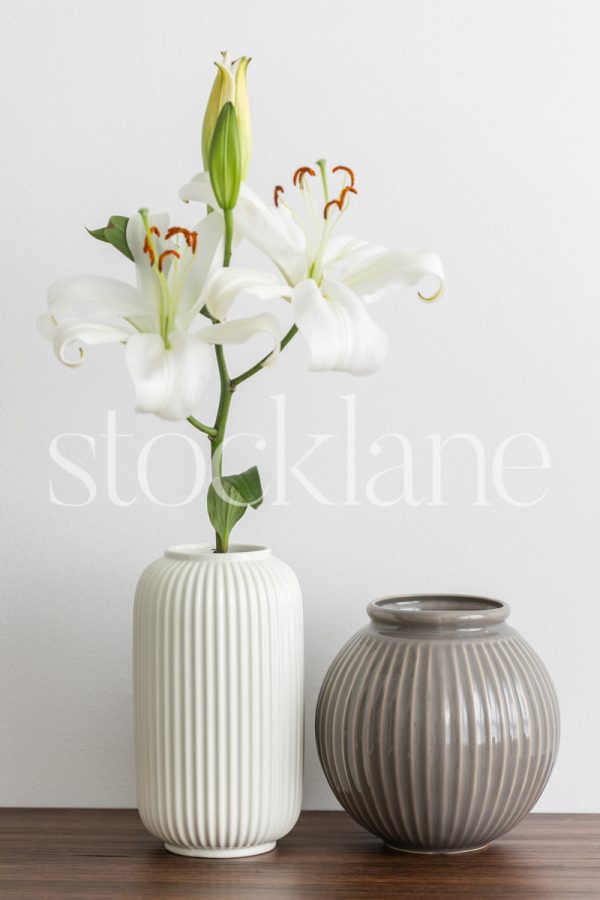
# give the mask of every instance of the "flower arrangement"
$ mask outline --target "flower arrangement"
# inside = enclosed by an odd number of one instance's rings
[[[127,366],[134,385],[136,410],[168,419],[186,421],[207,437],[210,446],[212,478],[207,497],[208,514],[216,535],[215,552],[227,552],[231,530],[249,506],[255,508],[262,502],[261,482],[255,465],[241,474],[223,475],[223,448],[231,404],[238,388],[272,363],[297,334],[308,344],[311,370],[337,370],[365,376],[380,367],[387,352],[388,338],[368,314],[368,305],[391,287],[417,285],[427,276],[436,276],[440,286],[433,296],[418,295],[425,301],[436,300],[443,288],[443,266],[433,252],[403,253],[337,233],[338,226],[358,191],[354,170],[345,164],[328,166],[324,159],[296,169],[291,182],[300,200],[301,211],[288,201],[285,186],[275,185],[272,205],[265,204],[247,185],[252,139],[246,78],[249,58],[242,57],[232,63],[224,53],[208,102],[202,129],[203,170],[180,189],[181,199],[206,204],[207,213],[192,229],[170,224],[167,214],[152,214],[145,207],[129,217],[113,215],[106,226],[89,232],[94,238],[112,245],[135,264],[136,286],[103,276],[71,277],[52,284],[48,293],[48,312],[37,323],[61,362],[72,367],[81,364],[85,345],[118,342],[124,344]],[[273,341],[273,350],[241,374],[230,374],[224,347],[246,342],[261,332]],[[268,311],[242,318],[228,318],[234,302],[245,293],[264,301],[279,300],[289,305],[293,324],[284,335],[276,316]],[[231,266],[234,240],[248,239],[273,262],[276,274]],[[217,411],[212,426],[194,416],[209,383],[216,360],[220,386]]]

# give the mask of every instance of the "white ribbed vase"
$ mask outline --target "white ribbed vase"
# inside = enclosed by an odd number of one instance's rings
[[[234,546],[228,554],[215,554],[206,546],[173,547],[144,571],[137,586],[134,614],[134,693],[137,787],[140,816],[148,830],[163,841],[167,850],[184,855],[206,857],[239,857],[268,852],[296,823],[301,805],[303,750],[303,626],[300,588],[293,571],[264,548]]]

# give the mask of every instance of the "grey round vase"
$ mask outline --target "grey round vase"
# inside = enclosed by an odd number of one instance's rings
[[[556,759],[559,737],[559,715],[556,695],[549,674],[531,647],[505,622],[510,608],[498,600],[450,595],[423,595],[385,598],[372,602],[367,609],[371,622],[344,646],[327,672],[317,703],[316,732],[319,756],[328,781],[337,799],[354,819],[393,849],[425,853],[463,852],[480,848],[514,827],[534,805],[544,789]]]

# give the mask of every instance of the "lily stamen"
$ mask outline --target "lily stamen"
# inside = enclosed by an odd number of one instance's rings
[[[343,165],[338,165],[332,168],[332,172],[335,173],[339,171],[343,171],[347,173],[351,180],[350,187],[353,187],[355,183],[355,175],[353,170],[347,166]]]
[[[158,271],[162,273],[163,261],[166,257],[173,255],[178,259],[180,259],[180,255],[178,251],[173,249],[169,249],[162,252],[159,257],[158,262]]]
[[[154,264],[156,259],[154,249],[150,243],[147,236],[146,236],[143,247],[143,253],[148,254],[151,266],[155,265]]]
[[[278,207],[279,203],[279,195],[285,192],[283,186],[277,184],[274,189],[273,198],[275,207]]]
[[[340,211],[342,210],[342,206],[339,197],[328,202],[324,207],[323,214],[325,219],[327,219],[329,210],[332,206],[337,206]]]
[[[340,206],[340,210],[342,209],[345,201],[346,195],[349,193],[357,194],[359,192],[355,188],[351,186],[346,186],[348,187],[343,188],[338,198]]]
[[[195,253],[197,241],[197,232],[178,226],[173,226],[166,232],[165,239],[170,239],[179,234],[183,235],[186,242],[187,246],[191,248],[193,253]]]
[[[168,230],[165,235],[165,240],[171,239],[174,235],[179,234],[184,235],[187,243],[188,237],[190,233],[188,229],[182,227],[176,226],[171,226]]]
[[[157,237],[161,237],[161,233],[159,229],[155,226],[151,226],[149,230],[150,232],[151,233],[156,235]]]
[[[316,173],[312,168],[307,166],[303,166],[298,168],[293,175],[293,185],[295,186],[299,185],[301,189],[303,185],[303,179],[306,174],[316,178]]]

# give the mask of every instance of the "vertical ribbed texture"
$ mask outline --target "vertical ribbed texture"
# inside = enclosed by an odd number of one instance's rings
[[[498,628],[496,634],[463,636],[453,639],[418,634],[380,633],[372,625],[356,634],[336,657],[325,678],[317,704],[316,729],[319,754],[327,779],[339,802],[361,825],[394,847],[427,852],[462,850],[484,845],[510,829],[535,805],[550,775],[559,745],[559,715],[555,692],[545,667],[530,646],[510,628]]]
[[[298,818],[301,801],[303,754],[303,628],[300,590],[294,573],[278,559],[251,552],[230,557],[205,555],[194,559],[163,558],[148,566],[138,583],[134,616],[134,700],[138,804],[142,820],[150,832],[174,847],[196,851],[223,851],[222,856],[270,844],[290,831]]]

